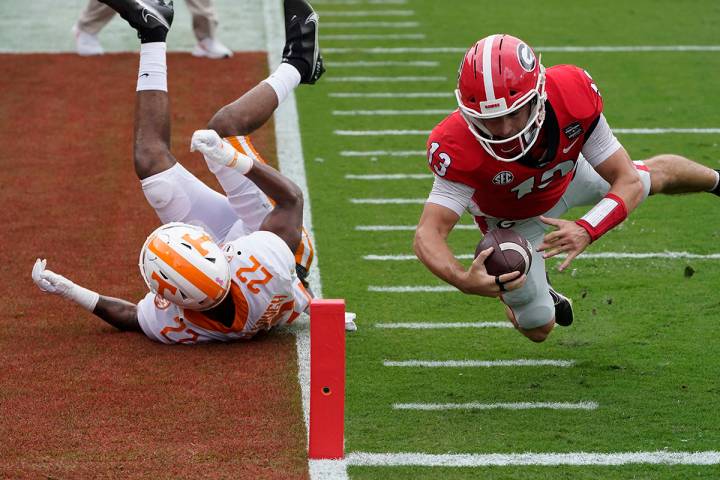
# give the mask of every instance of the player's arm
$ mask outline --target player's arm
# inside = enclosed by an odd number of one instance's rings
[[[456,259],[447,242],[447,237],[459,219],[459,215],[452,210],[443,206],[428,202],[425,206],[416,230],[414,242],[414,249],[417,256],[420,260],[433,274],[457,288],[464,293],[493,297],[500,296],[501,290],[494,277],[487,274],[484,264],[485,260],[492,252],[492,248],[483,251],[473,262],[468,270]],[[513,272],[499,277],[506,290],[512,290],[521,287],[526,277],[518,272]]]
[[[46,260],[37,259],[32,270],[32,277],[34,282],[43,292],[55,294],[73,301],[113,326],[124,331],[141,331],[138,321],[136,305],[124,300],[100,295],[97,293],[76,284],[64,277],[46,268]]]
[[[272,167],[256,161],[236,150],[213,130],[199,130],[192,135],[191,150],[200,150],[207,160],[237,170],[258,186],[266,195],[272,198],[275,203],[274,209],[267,215],[260,226],[260,230],[266,230],[274,233],[284,240],[292,251],[296,250],[301,240],[301,233],[303,213],[303,193],[297,185]]]
[[[563,271],[572,260],[585,250],[589,244],[620,223],[634,210],[644,197],[643,185],[628,154],[613,135],[603,116],[600,116],[599,121],[583,149],[583,154],[600,176],[610,184],[610,190],[603,199],[580,219],[571,221],[541,217],[542,222],[557,228],[546,235],[538,250],[545,252],[543,257],[548,258],[561,253],[566,253],[567,257],[558,268]]]

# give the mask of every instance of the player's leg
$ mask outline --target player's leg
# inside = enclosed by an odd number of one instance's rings
[[[104,50],[98,38],[98,34],[103,27],[112,19],[115,13],[112,9],[96,0],[89,0],[86,6],[81,13],[72,30],[75,36],[77,54],[83,56],[100,55],[104,54]]]
[[[662,154],[650,158],[642,162],[650,170],[651,185],[650,194],[675,194],[701,192],[708,191],[720,196],[720,170],[715,170],[697,163],[679,155],[671,154]]]

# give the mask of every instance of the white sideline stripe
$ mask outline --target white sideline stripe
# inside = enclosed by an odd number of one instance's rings
[[[450,98],[454,96],[451,92],[412,92],[404,93],[382,92],[359,93],[341,92],[333,92],[328,94],[329,97],[334,98]]]
[[[356,231],[415,231],[417,226],[413,225],[358,225],[354,227]],[[459,224],[454,227],[454,230],[478,230],[478,226],[471,224]]]
[[[313,231],[312,224],[311,199],[308,191],[295,95],[292,91],[274,113],[277,155],[280,170],[301,188],[305,200],[303,208],[304,225],[311,236]],[[306,429],[306,442],[308,441],[309,429],[310,373],[310,338],[307,317],[304,315],[295,322],[296,347],[298,358],[298,381],[300,386],[304,421]],[[279,1],[271,0],[263,0],[263,9],[269,71],[273,72],[279,65],[280,59],[276,52],[281,52],[284,44],[284,14]],[[327,479],[348,480],[347,467],[344,463],[309,460],[308,464],[310,480],[320,480]],[[322,284],[318,264],[309,273],[309,279],[317,296],[322,298]],[[317,259],[317,247],[315,253]]]
[[[685,134],[716,134],[720,133],[720,128],[625,128],[613,128],[613,132],[619,134],[634,134],[645,135],[674,134],[678,133]],[[430,130],[334,130],[334,134],[340,136],[426,136],[430,134]]]
[[[419,22],[410,21],[400,22],[388,22],[379,21],[375,22],[323,22],[322,25],[323,29],[332,28],[339,28],[337,29],[347,28],[351,29],[358,28],[416,28],[420,26]],[[327,49],[323,49],[324,52]]]
[[[383,365],[387,367],[400,367],[453,368],[480,367],[486,368],[495,367],[514,367],[537,366],[549,366],[567,368],[575,365],[575,361],[569,360],[518,359],[516,360],[494,360],[490,361],[470,360],[427,361],[423,360],[392,361],[388,360],[383,361]]]
[[[430,109],[426,110],[336,110],[332,112],[333,115],[340,116],[411,116],[434,115],[448,115],[452,111],[445,109]]]
[[[350,202],[354,204],[423,204],[426,202],[426,198],[351,198]]]
[[[352,466],[412,466],[435,467],[475,467],[498,466],[555,466],[566,465],[583,466],[592,465],[603,466],[641,464],[664,465],[713,465],[720,464],[720,451],[684,452],[654,451],[656,452],[622,452],[606,453],[584,452],[556,453],[537,453],[527,452],[523,453],[457,454],[392,453],[350,452],[342,462]]]
[[[668,251],[666,252],[644,252],[640,253],[622,252],[608,252],[584,253],[576,257],[575,261],[586,259],[688,259],[711,260],[720,259],[720,253],[704,254],[697,254],[686,252],[676,252]],[[412,254],[388,255],[376,255],[370,254],[363,256],[363,260],[376,261],[411,261],[416,260],[416,256]],[[470,254],[459,254],[454,256],[458,259],[474,259],[476,255]],[[470,225],[465,229],[476,229],[477,227]],[[560,254],[556,258],[565,258],[566,254]]]
[[[340,152],[340,155],[344,157],[373,157],[380,156],[403,157],[427,156],[427,151],[423,150],[401,151],[387,151],[383,150],[365,151],[347,151],[345,150]]]
[[[619,52],[697,52],[720,51],[720,45],[669,45],[667,46],[576,46],[572,47],[568,46],[540,46],[535,48],[535,51],[540,53],[551,52],[610,52],[614,53]],[[467,47],[375,47],[373,48],[330,48],[322,50],[327,53],[399,54],[412,53],[463,53],[467,51]]]
[[[431,286],[372,286],[368,286],[368,291],[372,292],[395,293],[431,292],[455,292],[460,291],[454,287],[449,285]]]
[[[344,61],[346,62],[340,61],[336,62],[327,62],[326,65],[336,68],[343,67],[343,68],[354,67],[389,67],[393,66],[408,67],[422,67],[429,68],[438,66],[440,62],[434,61]]]
[[[375,324],[375,328],[400,329],[442,329],[465,328],[514,328],[512,324],[508,321],[502,321],[500,322],[451,322],[447,323],[433,322],[412,322],[390,323],[379,323]]]
[[[448,77],[442,76],[363,76],[350,76],[346,77],[328,77],[327,82],[344,83],[357,82],[368,83],[375,82],[392,83],[403,82],[401,83],[416,82],[437,82],[446,81]]]
[[[488,403],[470,402],[468,403],[447,403],[443,404],[423,403],[397,403],[393,404],[393,409],[398,410],[416,410],[429,411],[452,410],[493,410],[497,409],[508,410],[548,409],[557,410],[594,410],[598,408],[597,402],[578,402],[574,403],[566,402],[527,402],[505,403]]]
[[[433,174],[363,174],[359,175],[351,174],[346,174],[344,178],[354,180],[389,180],[412,179],[429,179],[433,178]]]
[[[405,39],[410,40],[421,40],[426,38],[426,34],[418,33],[416,34],[331,34],[322,36],[322,40],[401,40]]]
[[[372,17],[409,16],[415,16],[415,10],[368,10],[366,11],[321,11],[320,14],[323,17]]]

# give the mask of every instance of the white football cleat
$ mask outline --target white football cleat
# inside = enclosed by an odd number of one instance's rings
[[[356,317],[356,314],[352,312],[345,312],[345,331],[348,332],[353,332],[357,330],[357,327],[354,321]]]
[[[233,57],[233,52],[218,40],[210,37],[208,37],[198,42],[191,54],[196,57],[203,57],[213,59],[219,59]]]
[[[96,35],[88,33],[80,29],[76,25],[71,29],[75,37],[76,49],[77,54],[81,56],[88,56],[103,55],[105,52]]]

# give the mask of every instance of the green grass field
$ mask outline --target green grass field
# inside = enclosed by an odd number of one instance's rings
[[[717,2],[527,2],[497,2],[409,0],[384,4],[365,3],[317,2],[328,72],[317,87],[300,89],[298,96],[305,157],[325,296],[346,298],[349,310],[358,311],[360,331],[348,337],[346,445],[347,452],[399,453],[451,453],[694,452],[720,449],[718,322],[720,274],[718,259],[577,259],[567,273],[551,275],[556,287],[575,300],[576,323],[568,329],[558,328],[544,344],[533,344],[510,328],[392,329],[375,327],[379,323],[420,322],[499,322],[505,317],[498,301],[458,293],[381,293],[368,291],[369,286],[443,285],[416,260],[369,261],[363,255],[412,255],[412,231],[364,231],[356,226],[416,224],[422,204],[377,205],[353,204],[350,199],[427,197],[432,179],[350,180],[345,175],[429,173],[424,154],[348,156],[342,152],[423,152],[425,135],[341,136],[335,130],[429,130],[445,115],[436,112],[414,115],[333,114],[337,111],[416,110],[449,111],[455,108],[452,92],[462,51],[440,52],[372,53],[363,49],[378,47],[467,47],[480,37],[500,31],[515,34],[537,48],[546,66],[570,62],[589,70],[604,96],[606,117],[613,128],[720,128],[718,81],[719,51],[543,52],[543,47],[716,45],[720,6]],[[684,252],[708,254],[718,253],[718,198],[708,194],[648,199],[627,221],[590,248],[589,252]],[[352,466],[348,469],[352,479],[499,478],[718,478],[718,466],[532,466],[456,468]],[[665,152],[676,152],[720,169],[719,134],[617,135],[634,160]],[[595,410],[467,410],[422,411],[393,409],[396,403],[584,402],[597,402]],[[384,360],[510,360],[514,359],[551,359],[575,361],[572,367],[419,368],[382,366]],[[471,254],[480,236],[473,230],[454,231],[450,242],[457,254]],[[418,98],[337,97],[332,93],[381,93],[430,92],[446,96]],[[341,26],[342,22],[411,22],[409,27]],[[408,11],[356,18],[347,12]],[[411,62],[426,63],[354,66],[351,62]],[[352,35],[396,35],[391,38],[361,38]],[[400,81],[396,77],[436,77]],[[577,218],[583,211],[571,211],[567,218]]]

